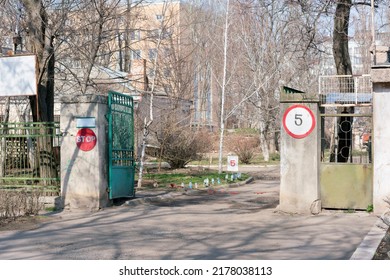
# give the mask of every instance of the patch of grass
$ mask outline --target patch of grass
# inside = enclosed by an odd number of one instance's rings
[[[255,154],[255,155],[251,161],[251,165],[261,164],[262,165],[270,165],[279,164],[280,162],[280,155],[277,153],[272,153],[274,154],[270,154],[270,161],[266,162],[261,154]],[[212,156],[210,162],[210,157],[206,155],[204,155],[202,160],[195,161],[188,163],[191,165],[209,166],[210,165],[218,165],[218,156]],[[222,160],[223,165],[227,165],[227,157],[223,157]],[[240,164],[242,164],[241,161]]]
[[[184,184],[187,188],[191,182],[193,188],[195,188],[195,183],[200,188],[204,186],[204,182],[207,178],[211,186],[213,181],[215,186],[219,185],[218,184],[218,177],[221,185],[233,182],[232,181],[230,176],[234,173],[229,173],[223,172],[222,174],[218,174],[218,172],[209,170],[203,171],[194,171],[188,170],[190,171],[163,172],[165,173],[152,173],[144,174],[144,187],[155,188],[152,184],[157,184],[158,188],[165,188],[171,185],[180,186]],[[249,174],[241,174],[240,178],[236,178],[234,181],[236,182],[243,181],[249,178]]]
[[[257,136],[259,133],[259,131],[257,129],[253,128],[242,128],[238,129],[235,129],[233,133],[239,135],[253,135]]]
[[[251,162],[251,164],[271,165],[275,164],[279,164],[280,160],[280,155],[277,153],[272,153],[274,154],[270,154],[268,162],[264,161],[264,157],[260,154],[257,154],[253,159]]]
[[[57,208],[53,206],[54,207],[46,207],[44,210],[47,212],[54,212],[58,209]]]

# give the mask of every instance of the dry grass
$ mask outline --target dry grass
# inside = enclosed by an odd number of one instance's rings
[[[39,200],[42,195],[41,191],[37,190],[0,190],[0,219],[15,219],[18,217],[32,215],[37,215],[43,207],[43,203]]]

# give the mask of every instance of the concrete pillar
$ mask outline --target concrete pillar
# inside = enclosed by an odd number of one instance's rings
[[[63,97],[61,100],[61,108],[60,129],[63,135],[63,139],[61,145],[61,194],[62,204],[64,208],[72,210],[78,209],[94,211],[107,206],[110,204],[107,190],[108,186],[107,173],[107,121],[106,117],[107,111],[107,97],[96,95],[82,95],[78,96]]]
[[[281,112],[282,116],[281,135],[281,174],[280,201],[279,210],[284,212],[308,214],[318,214],[321,210],[319,176],[320,152],[320,123],[318,102],[314,101],[304,101],[306,98],[300,98],[301,92],[295,93],[293,92],[281,97]],[[309,134],[299,138],[292,136],[284,125],[286,113],[297,105],[302,105],[311,110],[315,122],[315,126]],[[294,121],[298,125],[302,125],[300,118],[306,118],[298,112],[292,115]],[[294,95],[296,97],[289,97]]]
[[[390,205],[384,201],[389,198],[390,200],[390,150],[389,146],[390,142],[390,90],[390,65],[375,65],[371,70],[371,75],[373,86],[373,122],[374,126],[373,131],[373,199],[374,213],[381,214],[388,210],[389,210]]]

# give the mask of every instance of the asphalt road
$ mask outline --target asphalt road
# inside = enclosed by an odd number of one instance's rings
[[[126,204],[105,209],[96,213],[74,212],[62,212],[51,215],[49,221],[42,223],[37,229],[26,231],[10,231],[0,232],[0,259],[83,260],[101,259],[105,260],[126,259],[148,260],[152,259],[169,260],[183,259],[188,260],[206,259],[219,260],[237,259],[248,260],[292,260],[349,259],[358,246],[377,220],[376,216],[365,212],[347,213],[340,211],[325,211],[318,215],[294,215],[278,212],[276,208],[278,204],[279,194],[279,182],[270,176],[246,185],[230,188],[222,188],[214,191],[161,193],[158,198],[140,198],[152,195],[140,192],[138,198]]]

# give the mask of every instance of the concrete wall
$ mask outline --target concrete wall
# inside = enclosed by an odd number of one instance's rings
[[[281,174],[280,201],[279,210],[291,213],[308,213],[316,214],[321,211],[319,177],[320,143],[320,127],[318,103],[294,103],[308,106],[315,115],[316,125],[311,134],[304,138],[300,139],[296,139],[287,134],[282,124],[281,135]],[[281,103],[281,112],[282,116],[289,107],[295,105],[292,103]]]
[[[373,175],[373,193],[374,213],[381,214],[390,209],[390,205],[385,202],[386,198],[390,198],[390,128],[390,76],[390,65],[385,66],[377,66],[373,67],[371,74],[373,85],[373,121],[374,125],[373,138],[373,166],[374,170]]]
[[[91,95],[63,97],[62,99],[60,129],[63,134],[63,141],[61,145],[61,187],[62,203],[64,208],[72,209],[97,210],[110,204],[107,190],[108,186],[107,173],[107,134],[108,124],[105,116],[107,113],[107,98],[103,96]],[[77,117],[94,117],[96,121],[96,128],[91,128],[96,135],[97,139],[96,147],[89,151],[84,151],[78,148],[76,141],[76,134],[80,128],[76,127],[76,123]]]

